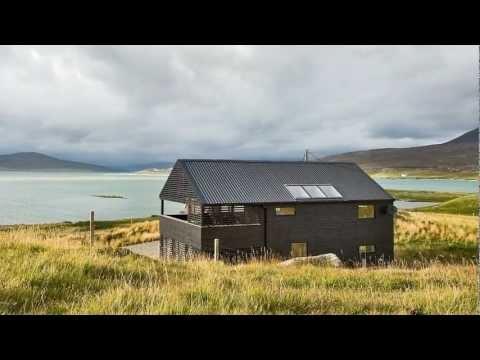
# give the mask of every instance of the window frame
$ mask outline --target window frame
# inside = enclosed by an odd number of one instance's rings
[[[376,217],[376,208],[375,204],[358,204],[357,207],[357,219],[360,220],[368,220],[375,219]],[[360,216],[360,209],[362,208],[371,208],[373,209],[372,216]]]
[[[291,258],[306,257],[308,256],[308,244],[306,241],[302,242],[298,242],[298,241],[296,242],[291,242],[290,245],[290,256]],[[293,249],[295,246],[295,245],[299,247],[302,246],[304,251],[304,253],[298,256],[293,256]]]
[[[375,254],[376,252],[376,246],[373,244],[362,244],[364,245],[359,245],[358,250],[360,255],[367,255]],[[366,250],[364,251],[362,253],[361,249],[363,246]],[[373,248],[373,250],[367,250],[368,248]]]
[[[274,210],[275,216],[295,216],[296,214],[296,207],[294,206],[277,206],[279,207],[274,207]],[[281,209],[293,209],[293,213],[286,213],[282,214],[278,211],[276,211]]]

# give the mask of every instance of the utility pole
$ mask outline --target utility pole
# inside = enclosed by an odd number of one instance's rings
[[[304,158],[304,162],[308,162],[308,149],[305,149]]]

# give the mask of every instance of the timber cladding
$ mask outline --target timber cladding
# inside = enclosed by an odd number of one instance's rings
[[[175,217],[160,216],[161,237],[200,251],[212,252],[214,238],[220,239],[220,247],[228,251],[267,247],[280,256],[289,257],[293,247],[299,253],[310,255],[334,253],[343,260],[361,260],[361,251],[374,259],[382,258],[386,261],[393,260],[394,199],[354,163],[290,162],[218,160],[177,160],[160,194],[162,205],[164,200],[187,204],[187,214]],[[302,188],[306,196],[296,196],[293,188]],[[324,188],[333,188],[337,194],[332,194]]]
[[[307,243],[307,255],[317,255],[331,252],[343,259],[359,260],[359,245],[375,245],[376,258],[382,256],[387,260],[393,260],[393,216],[387,212],[391,201],[383,201],[369,202],[358,202],[319,204],[297,204],[295,214],[290,216],[279,216],[275,214],[275,208],[282,205],[267,206],[267,241],[268,247],[284,256],[289,256],[291,249],[291,243]],[[358,205],[373,204],[375,208],[375,217],[371,219],[358,219]],[[284,206],[292,206],[290,203]]]

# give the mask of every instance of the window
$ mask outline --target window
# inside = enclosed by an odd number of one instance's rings
[[[320,189],[318,186],[312,185],[304,185],[303,187],[306,192],[308,193],[311,198],[325,198],[326,196]]]
[[[279,207],[275,208],[275,214],[279,216],[282,216],[295,215],[295,208],[293,207]]]
[[[374,205],[358,205],[358,218],[361,219],[367,219],[374,218],[375,216],[375,209]]]
[[[375,246],[373,245],[361,245],[359,248],[359,252],[361,255],[366,254],[375,253]]]
[[[221,207],[220,205],[220,212],[225,213],[231,212],[231,206],[226,205],[222,205]]]
[[[307,256],[307,244],[305,243],[291,243],[291,257],[303,257]]]
[[[331,198],[342,198],[342,195],[331,185],[321,185],[319,186],[322,192],[325,193],[326,197]]]
[[[310,197],[304,189],[299,185],[287,185],[286,188],[295,199],[306,199],[310,198]]]
[[[292,196],[296,199],[307,199],[330,198],[342,198],[342,195],[338,192],[334,186],[330,185],[302,184],[304,185],[285,185],[285,186]]]

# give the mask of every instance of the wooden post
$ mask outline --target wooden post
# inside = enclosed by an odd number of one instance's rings
[[[91,210],[90,213],[90,245],[93,246],[94,244],[94,226],[95,228],[94,221],[94,210]]]
[[[214,240],[214,261],[218,261],[219,259],[219,240],[220,239],[216,238]]]

